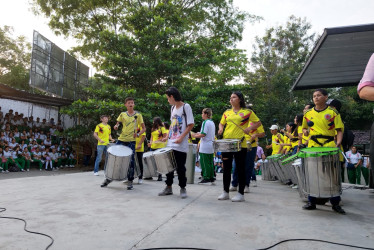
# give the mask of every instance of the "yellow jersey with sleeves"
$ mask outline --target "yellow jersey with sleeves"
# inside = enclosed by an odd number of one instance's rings
[[[122,123],[122,130],[118,140],[125,142],[131,142],[136,140],[133,136],[137,127],[142,126],[140,125],[144,123],[142,115],[136,111],[135,112],[135,113],[131,115],[128,114],[128,112],[122,112],[117,119],[117,121]],[[134,123],[136,122],[137,124]]]
[[[98,137],[105,142],[101,143],[102,142],[98,141],[98,145],[108,145],[109,143],[109,136],[111,133],[111,129],[110,125],[106,124],[105,126],[103,123],[101,123],[97,125],[94,132],[97,133]]]
[[[232,109],[226,110],[223,114],[220,123],[225,126],[225,129],[223,134],[223,138],[226,139],[237,139],[241,140],[245,135],[246,134],[242,131],[245,129],[250,126],[250,122],[256,122],[260,121],[256,114],[251,110],[249,109],[241,108],[238,112],[234,112],[234,110]],[[246,143],[246,140],[243,140],[242,144],[242,148],[246,148],[247,147]]]
[[[298,134],[302,134],[302,142],[300,143],[307,145],[307,144],[309,140],[310,136],[305,136],[303,132],[303,128],[302,126],[298,126]]]
[[[281,140],[284,141],[284,138],[282,134],[278,133],[276,135],[272,135],[272,155],[278,154],[279,150],[281,146],[280,147]],[[278,136],[279,134],[279,138]]]
[[[286,135],[283,136],[284,140],[284,144],[291,144],[291,142],[290,138]],[[284,152],[289,152],[291,148],[291,146],[284,146],[283,148],[287,150]]]
[[[152,132],[151,133],[152,141],[151,145],[151,149],[157,149],[165,147],[165,143],[161,141],[164,135],[167,134],[165,127],[161,127],[156,130]]]
[[[295,133],[292,133],[293,138],[290,138],[291,147],[292,149],[296,147],[296,145],[297,147],[299,142],[298,135],[296,134],[295,136]],[[299,133],[297,131],[296,131],[296,133]]]
[[[143,142],[140,149],[136,149],[139,144],[140,142],[141,144],[141,138],[144,136],[146,136],[146,133],[144,132],[140,135],[138,136],[140,137],[136,137],[136,144],[135,148],[136,150],[134,151],[139,152],[144,152],[144,140]],[[140,126],[138,126],[136,133],[139,133],[142,129],[142,127]]]
[[[167,147],[168,140],[168,136],[167,135],[166,140],[164,143],[164,147]],[[165,128],[166,134],[168,135],[169,134],[169,130]]]
[[[264,129],[263,125],[260,125],[257,129],[253,130],[250,131],[249,134],[245,134],[245,140],[247,141],[252,141],[251,142],[251,146],[253,147],[257,147],[257,143],[259,138],[257,136],[255,140],[251,140],[251,136],[255,134],[260,134],[265,132]],[[255,123],[251,122],[250,121],[249,126],[251,126]]]
[[[315,110],[315,108],[308,110],[305,114],[303,119],[302,128],[309,128],[310,137],[315,136],[321,135],[326,136],[335,137],[336,130],[339,129],[343,130],[344,126],[339,113],[334,109],[330,107],[327,107],[323,110],[319,111]],[[321,145],[310,139],[308,143],[308,147],[336,147],[336,144],[334,140],[330,141],[331,142],[326,143],[327,139],[317,138],[318,142],[322,143],[324,145]]]

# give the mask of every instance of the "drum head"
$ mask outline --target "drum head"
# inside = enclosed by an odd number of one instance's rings
[[[316,157],[332,155],[338,154],[340,150],[339,148],[329,147],[310,147],[312,148],[307,148],[301,149],[298,155],[299,157],[303,158],[312,157]]]
[[[161,154],[168,153],[173,151],[173,149],[168,147],[164,147],[166,148],[157,149],[156,151],[153,151],[153,154],[156,155]]]
[[[153,155],[154,151],[151,151],[143,153],[143,158],[145,158],[149,157]]]
[[[132,155],[133,152],[132,152],[131,148],[128,147],[123,145],[117,145],[109,147],[107,151],[111,154],[116,156],[123,157]]]

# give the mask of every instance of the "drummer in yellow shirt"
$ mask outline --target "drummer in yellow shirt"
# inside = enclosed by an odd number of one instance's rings
[[[97,156],[95,161],[94,170],[94,176],[98,176],[99,167],[102,157],[103,153],[105,156],[108,147],[109,141],[114,142],[114,141],[111,136],[111,128],[109,124],[108,123],[109,118],[108,115],[101,115],[100,117],[101,123],[96,126],[93,136],[98,140],[97,151]]]
[[[284,139],[283,135],[278,132],[279,128],[278,125],[272,125],[270,128],[270,129],[272,136],[272,142],[271,144],[266,146],[267,149],[272,148],[272,155],[279,154],[281,153],[281,148],[282,150],[281,144],[284,143]]]
[[[343,135],[342,131],[344,126],[339,113],[334,109],[327,106],[328,94],[326,90],[322,89],[318,89],[313,92],[313,100],[315,107],[307,111],[304,115],[302,126],[304,135],[310,135],[310,139],[308,143],[308,147],[340,147],[342,141]],[[330,197],[330,202],[333,210],[341,214],[345,214],[345,212],[339,205],[341,199],[338,195],[337,197]],[[303,208],[307,210],[312,210],[316,209],[317,197],[308,196],[308,203]],[[335,132],[336,134],[336,142],[335,139]]]
[[[146,129],[144,124],[142,115],[137,111],[134,110],[135,105],[135,101],[133,97],[129,97],[125,99],[125,106],[127,111],[120,114],[117,119],[117,123],[114,127],[115,130],[118,130],[120,124],[122,124],[122,130],[116,144],[123,145],[128,147],[132,149],[133,153],[131,159],[128,175],[127,190],[133,190],[134,168],[134,161],[136,138],[144,133]],[[106,187],[112,180],[106,179],[102,185],[101,183],[101,187]],[[136,129],[140,126],[142,129],[138,134]]]
[[[149,149],[150,147],[150,151],[154,151],[158,149],[166,147],[165,146],[165,142],[167,142],[168,132],[165,128],[160,117],[155,117],[153,121],[153,125],[152,125],[150,142],[148,144]],[[159,174],[158,179],[158,181],[162,181],[162,176],[163,175]]]
[[[245,163],[247,152],[247,144],[245,138],[245,134],[249,134],[250,130],[256,130],[261,124],[260,120],[252,110],[246,108],[243,93],[236,91],[230,95],[230,103],[232,108],[224,112],[219,125],[218,135],[223,134],[223,139],[236,139],[243,140],[241,152],[222,152],[223,165],[224,169],[223,178],[223,183],[224,189],[222,194],[217,198],[220,200],[229,200],[229,192],[231,177],[232,163],[234,156],[238,173],[239,187],[238,194],[231,199],[234,202],[240,202],[244,201],[245,177]],[[249,125],[251,121],[254,124]]]
[[[136,155],[138,162],[140,170],[140,174],[138,177],[138,184],[142,184],[143,182],[143,160],[144,146],[144,142],[146,137],[146,133],[144,131],[143,133],[136,137],[136,144],[135,149]],[[139,125],[137,129],[137,134],[139,134],[142,129],[141,125],[140,127]]]

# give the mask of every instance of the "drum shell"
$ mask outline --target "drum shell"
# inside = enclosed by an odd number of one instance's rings
[[[127,179],[129,168],[131,161],[131,157],[132,155],[130,154],[126,156],[117,156],[113,154],[108,149],[106,157],[105,172],[105,177],[110,180],[114,180],[121,181]],[[131,149],[125,146],[120,146],[127,149],[125,150],[130,150],[132,153]]]
[[[327,155],[316,157],[310,157],[302,159],[304,176],[305,176],[304,189],[305,193],[313,197],[322,198],[326,198],[335,197],[341,195],[342,191],[341,186],[341,171],[338,153],[333,155]]]
[[[305,181],[304,170],[301,159],[296,159],[292,164],[292,165],[295,170],[296,175],[298,180],[298,189],[300,197],[300,198],[304,200],[304,199],[307,200],[307,195],[305,189]]]
[[[161,174],[167,174],[174,171],[176,168],[176,162],[174,156],[173,150],[170,148],[162,148],[157,150],[153,152],[154,159],[156,164],[157,172]]]
[[[143,178],[146,178],[157,177],[158,175],[154,158],[152,150],[143,154]]]
[[[271,163],[269,162],[265,162],[261,163],[261,168],[262,180],[269,181],[271,181],[273,177],[272,176],[270,168],[271,168]]]
[[[287,183],[288,181],[288,179],[285,174],[283,170],[280,162],[282,161],[277,159],[272,159],[271,162],[273,165],[274,169],[276,173],[277,178],[283,183]]]
[[[221,140],[217,140],[213,142],[214,151],[217,152],[239,152],[241,149],[241,141],[237,139],[223,139]]]

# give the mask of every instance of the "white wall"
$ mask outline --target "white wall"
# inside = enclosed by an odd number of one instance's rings
[[[58,107],[36,104],[32,103],[1,98],[0,101],[1,110],[4,115],[11,109],[13,109],[13,113],[18,112],[18,114],[23,113],[25,117],[34,116],[34,122],[38,116],[42,122],[42,119],[46,119],[48,122],[53,117],[56,123],[58,120]],[[74,123],[73,119],[66,115],[61,115],[61,119],[65,128],[73,127]]]

